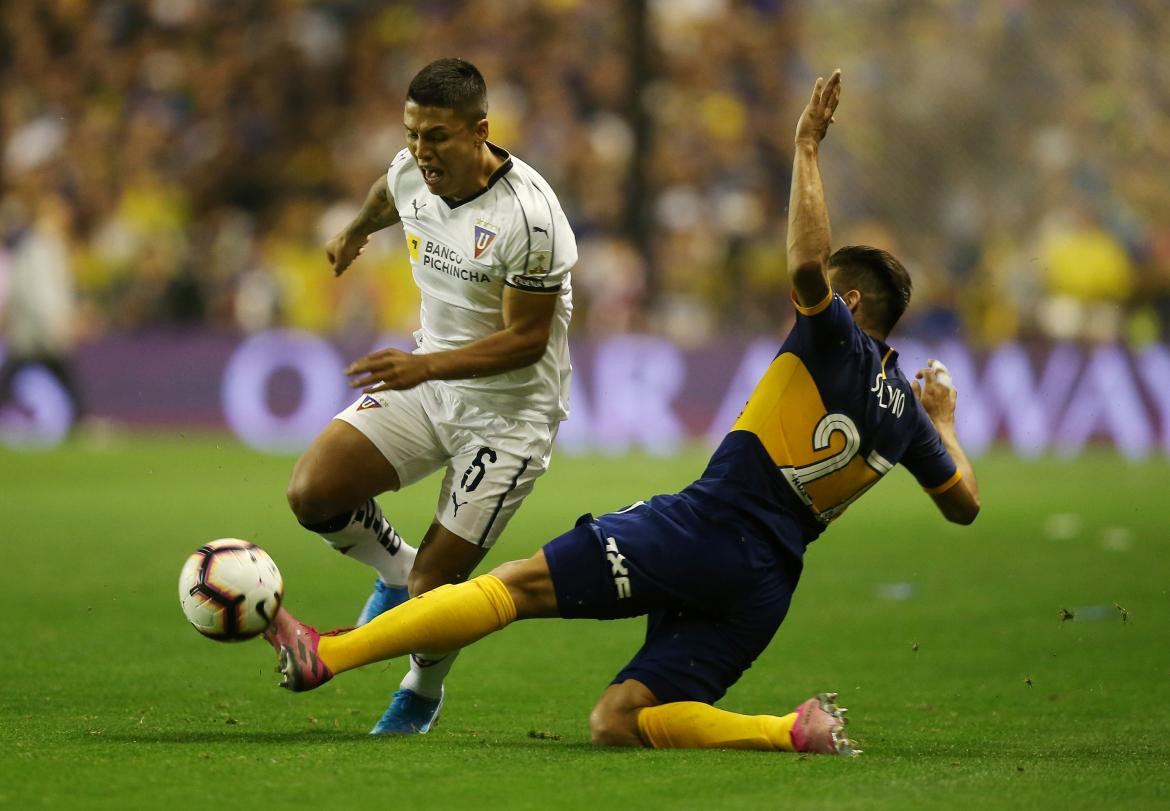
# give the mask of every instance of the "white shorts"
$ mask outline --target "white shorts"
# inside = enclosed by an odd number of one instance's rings
[[[490,549],[548,464],[558,425],[517,420],[490,413],[460,400],[451,389],[434,380],[405,391],[388,391],[362,396],[335,417],[354,426],[374,444],[396,470],[402,487],[415,483],[445,465],[446,469],[435,517],[449,531],[478,546]]]

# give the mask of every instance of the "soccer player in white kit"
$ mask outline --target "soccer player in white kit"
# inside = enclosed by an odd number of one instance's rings
[[[548,465],[557,425],[566,418],[570,371],[567,332],[572,306],[569,271],[578,259],[574,236],[552,189],[537,172],[488,140],[486,85],[478,70],[467,61],[447,58],[426,65],[411,81],[403,114],[407,144],[371,188],[357,217],[327,245],[327,255],[338,276],[359,256],[371,233],[401,221],[422,303],[414,353],[381,349],[349,365],[350,384],[364,393],[329,423],[295,465],[287,497],[296,518],[340,552],[375,567],[379,577],[357,623],[362,624],[410,597],[469,577]],[[444,697],[443,683],[457,652],[425,651],[412,656],[410,670],[373,733],[426,733],[439,715]],[[406,543],[384,516],[374,496],[415,483],[439,468],[446,468],[435,517],[417,550]]]

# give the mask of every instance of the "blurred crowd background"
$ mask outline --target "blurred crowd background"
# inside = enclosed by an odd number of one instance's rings
[[[579,336],[646,330],[687,345],[730,333],[777,333],[787,328],[784,229],[793,125],[816,75],[844,69],[844,99],[822,160],[837,245],[862,242],[889,248],[912,270],[917,290],[905,330],[927,337],[957,335],[975,344],[1041,337],[1140,344],[1168,338],[1170,301],[1170,8],[1161,0],[928,0],[889,2],[790,0],[442,0],[397,3],[380,0],[19,0],[4,5],[0,32],[0,309],[10,347],[34,330],[46,347],[117,331],[196,326],[245,332],[286,325],[341,336],[413,329],[417,302],[398,228],[381,235],[341,284],[332,278],[322,245],[355,211],[369,185],[403,144],[401,113],[406,86],[419,67],[439,56],[457,55],[476,63],[488,80],[492,139],[537,168],[554,186],[578,235],[581,259],[574,276]],[[33,311],[46,314],[39,325],[22,324]]]

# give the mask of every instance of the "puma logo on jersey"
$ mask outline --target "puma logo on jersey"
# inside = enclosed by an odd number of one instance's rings
[[[547,229],[537,226],[533,226],[532,229],[535,232],[541,233],[548,237],[549,233]]]
[[[451,499],[454,507],[453,516],[457,516],[458,508],[468,503],[468,501],[460,502],[457,500],[456,496],[453,492],[451,495]]]
[[[618,549],[615,538],[606,537],[606,548],[607,559],[611,566],[611,571],[618,594],[619,599],[631,597],[631,586],[624,555]]]
[[[426,207],[427,203],[425,200],[422,205],[418,205],[417,199],[412,199],[412,205],[414,209],[414,217],[418,219],[420,210]]]

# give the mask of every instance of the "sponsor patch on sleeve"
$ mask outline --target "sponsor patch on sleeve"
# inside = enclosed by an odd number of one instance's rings
[[[534,276],[530,274],[519,274],[508,277],[507,284],[511,286],[519,289],[543,292],[556,292],[561,289],[561,285],[550,283],[547,279],[542,276]]]

